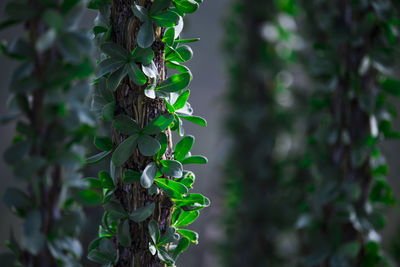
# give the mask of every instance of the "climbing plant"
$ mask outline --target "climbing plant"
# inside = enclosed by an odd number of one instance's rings
[[[395,201],[390,187],[385,178],[388,168],[379,147],[380,143],[386,139],[399,137],[399,133],[392,129],[391,120],[397,115],[392,99],[400,95],[400,82],[396,79],[394,69],[396,60],[398,60],[399,5],[398,1],[301,1],[305,12],[303,28],[310,43],[304,58],[314,79],[314,89],[310,104],[311,115],[309,129],[308,150],[302,164],[310,172],[309,188],[309,199],[305,202],[303,215],[298,219],[297,226],[302,229],[304,254],[303,265],[310,266],[386,266],[391,263],[380,248],[380,237],[376,230],[384,228],[385,220],[381,212],[384,205],[392,205]]]
[[[298,164],[302,140],[301,135],[302,130],[298,125],[302,117],[299,105],[302,101],[295,89],[294,81],[295,71],[293,66],[296,61],[299,48],[299,39],[294,18],[298,9],[294,1],[254,1],[236,0],[232,6],[230,14],[225,24],[226,32],[224,51],[227,64],[229,78],[228,93],[226,97],[229,110],[227,118],[227,135],[232,136],[232,144],[226,163],[224,179],[227,192],[224,214],[224,223],[226,227],[225,238],[221,246],[221,256],[224,266],[294,266],[296,256],[296,247],[285,247],[284,243],[297,243],[293,226],[296,220],[298,202],[301,198],[300,170]],[[301,93],[306,95],[306,90]]]
[[[110,170],[100,172],[98,178],[89,178],[92,188],[102,189],[104,214],[99,230],[99,237],[92,242],[89,248],[89,259],[104,265],[125,266],[147,266],[174,265],[177,258],[192,243],[198,243],[198,234],[184,227],[194,222],[199,215],[199,211],[210,204],[209,199],[200,194],[189,192],[192,188],[195,178],[194,173],[183,168],[190,164],[204,164],[208,161],[204,156],[191,155],[190,151],[194,143],[194,136],[184,135],[183,120],[206,127],[206,121],[202,118],[194,115],[188,100],[190,93],[188,87],[192,79],[192,72],[183,64],[192,58],[193,54],[192,50],[187,44],[199,39],[180,39],[184,24],[183,19],[186,14],[195,12],[198,8],[201,0],[158,0],[122,1],[94,0],[88,7],[99,11],[93,31],[99,50],[99,63],[97,67],[92,109],[112,128],[112,136],[96,136],[94,143],[101,152],[89,158],[88,162],[95,163],[110,157]],[[173,131],[182,137],[173,148],[172,139]],[[175,73],[166,78],[167,68]]]
[[[15,215],[23,219],[22,242],[18,242],[11,229],[7,247],[12,251],[1,254],[1,266],[78,266],[83,252],[78,236],[84,218],[80,203],[95,204],[101,196],[95,191],[88,189],[81,172],[84,162],[84,150],[82,145],[88,136],[93,136],[94,117],[85,103],[85,99],[89,96],[90,86],[88,79],[93,71],[89,57],[92,47],[92,43],[87,33],[77,27],[80,17],[85,8],[85,2],[80,0],[72,1],[68,0],[60,1],[14,0],[5,5],[6,20],[0,23],[2,29],[17,24],[25,31],[17,39],[9,44],[5,41],[0,44],[1,53],[12,60],[18,65],[12,76],[7,104],[9,113],[1,117],[2,123],[15,122],[15,135],[10,146],[4,152],[4,159],[11,167],[16,180],[21,186],[8,188],[4,195],[4,202]]]

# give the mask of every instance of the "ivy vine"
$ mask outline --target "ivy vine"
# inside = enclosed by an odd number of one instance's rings
[[[89,248],[89,259],[107,266],[122,264],[119,246],[130,247],[136,237],[131,227],[132,223],[148,228],[147,232],[150,237],[147,253],[156,256],[167,265],[174,265],[177,258],[192,243],[198,244],[198,234],[191,230],[184,228],[196,220],[200,210],[210,205],[209,199],[200,194],[188,192],[193,188],[195,177],[193,172],[183,169],[188,164],[204,164],[208,162],[204,156],[192,155],[190,151],[194,143],[194,136],[184,136],[183,119],[201,126],[206,126],[206,122],[203,118],[193,115],[193,110],[188,102],[190,92],[187,88],[193,78],[190,70],[182,64],[191,59],[193,55],[192,49],[187,44],[199,39],[179,39],[184,25],[183,18],[185,14],[195,12],[198,8],[200,0],[156,0],[143,5],[133,1],[131,6],[130,23],[139,27],[135,41],[137,45],[132,51],[112,41],[110,37],[113,33],[109,17],[113,5],[110,1],[96,0],[89,3],[89,8],[98,10],[99,14],[96,20],[96,25],[93,29],[101,54],[96,73],[95,88],[92,105],[94,111],[106,122],[112,122],[113,131],[124,136],[123,140],[118,142],[106,136],[97,136],[93,142],[101,152],[87,159],[89,163],[97,163],[111,154],[110,172],[102,171],[97,178],[91,178],[92,188],[101,188],[103,192],[103,205],[105,212],[99,230],[99,237],[92,242]],[[168,229],[161,229],[154,216],[155,202],[148,203],[129,212],[116,196],[117,188],[128,185],[132,188],[140,187],[147,190],[147,195],[166,195],[173,205]],[[116,93],[122,82],[133,85],[140,98],[145,97],[158,104],[160,99],[167,110],[147,123],[143,118],[144,112],[140,105],[134,105],[134,112],[133,116],[120,111],[116,99]],[[166,66],[176,72],[165,80],[160,76],[158,63],[154,62],[155,54],[159,53],[161,49]],[[142,170],[126,169],[126,162],[138,155],[144,156],[148,162]],[[182,138],[175,146],[172,152],[168,151],[171,131],[176,131]],[[162,30],[162,45],[166,49],[159,48],[160,44],[154,45],[156,32]]]

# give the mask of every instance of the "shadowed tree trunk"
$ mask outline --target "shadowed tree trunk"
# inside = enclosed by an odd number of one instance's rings
[[[115,195],[127,212],[131,212],[137,208],[155,202],[155,209],[153,215],[143,223],[136,223],[130,220],[130,232],[132,236],[132,242],[130,247],[122,247],[116,239],[119,255],[119,263],[115,266],[149,266],[165,266],[156,255],[154,257],[149,251],[148,246],[150,239],[148,228],[148,222],[152,218],[158,222],[161,233],[168,229],[171,215],[172,203],[169,197],[162,193],[155,196],[149,194],[147,189],[143,188],[139,182],[131,185],[124,185],[120,180]],[[125,114],[135,119],[138,124],[142,127],[150,121],[162,114],[167,112],[163,99],[152,99],[145,97],[144,92],[145,86],[137,86],[126,77],[120,85],[116,92],[116,110],[115,115],[121,114]],[[112,0],[110,23],[112,28],[111,41],[120,45],[131,51],[138,45],[136,39],[141,22],[134,15],[131,9],[133,1],[129,0]],[[158,26],[155,30],[155,40],[152,46],[155,56],[153,60],[158,69],[159,79],[159,83],[165,79],[166,71],[164,57],[164,43],[161,41],[163,32]],[[150,162],[152,158],[143,156],[137,149],[134,154],[121,168],[121,177],[125,169],[129,169],[142,172],[146,165]],[[166,130],[166,134],[169,140],[167,150],[165,154],[166,158],[171,158],[171,150],[172,143],[170,130]],[[124,136],[115,130],[113,133],[113,140],[117,145],[124,140]],[[141,0],[136,3],[149,9],[152,2],[151,0]]]

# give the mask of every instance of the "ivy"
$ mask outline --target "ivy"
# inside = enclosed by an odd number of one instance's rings
[[[1,118],[3,123],[14,122],[16,126],[12,143],[5,152],[4,159],[11,167],[15,178],[23,184],[23,188],[8,188],[4,195],[4,202],[14,214],[23,220],[22,239],[18,242],[11,231],[7,246],[11,251],[0,255],[3,266],[27,266],[40,264],[46,266],[79,266],[82,255],[82,249],[78,236],[83,223],[82,205],[98,205],[102,200],[102,195],[90,187],[110,187],[109,178],[102,175],[102,179],[83,179],[82,169],[84,165],[84,145],[88,137],[93,138],[95,122],[94,116],[86,106],[86,99],[90,92],[90,84],[88,80],[93,71],[89,58],[92,48],[92,42],[87,32],[77,27],[81,13],[85,10],[85,1],[37,1],[20,0],[7,2],[4,9],[6,20],[0,23],[1,30],[19,23],[26,32],[9,44],[5,42],[1,42],[1,51],[3,55],[15,61],[18,65],[13,74],[10,86],[8,109],[10,113]],[[95,143],[96,147],[104,151],[111,150],[113,146],[108,137],[97,137]],[[100,155],[88,161],[98,161]]]
[[[193,115],[193,110],[188,102],[190,92],[187,88],[192,80],[192,74],[186,66],[182,65],[193,57],[193,50],[186,44],[199,40],[195,39],[180,40],[179,36],[183,28],[183,18],[185,14],[195,12],[201,1],[185,0],[176,1],[164,0],[157,0],[142,6],[133,1],[130,15],[133,22],[139,25],[134,47],[131,51],[125,47],[110,40],[111,31],[109,17],[110,2],[106,1],[92,1],[88,6],[99,11],[96,25],[93,30],[102,53],[96,72],[95,88],[92,105],[94,112],[106,122],[112,122],[113,130],[123,139],[119,140],[103,136],[97,136],[94,141],[96,147],[103,152],[88,158],[87,163],[95,163],[111,154],[110,172],[101,172],[98,179],[88,178],[93,189],[103,188],[103,206],[105,211],[99,231],[99,239],[94,240],[89,249],[89,259],[102,264],[116,264],[121,250],[111,242],[102,240],[115,240],[123,247],[131,247],[133,238],[138,238],[132,229],[136,229],[136,223],[149,230],[148,254],[156,255],[158,259],[168,265],[173,265],[180,254],[188,248],[190,242],[198,244],[198,233],[180,227],[186,227],[198,217],[200,210],[210,205],[209,199],[200,194],[189,193],[195,180],[193,173],[183,168],[187,164],[205,164],[208,160],[203,156],[193,156],[190,152],[194,142],[194,136],[184,136],[183,119],[206,127],[206,122],[203,118]],[[128,212],[128,208],[117,195],[120,186],[140,186],[153,200]],[[172,201],[173,220],[168,223],[168,227],[160,226],[156,220],[155,210],[157,197],[164,195]],[[138,103],[134,102],[134,114],[126,114],[118,105],[116,93],[125,85],[138,95]],[[142,101],[160,103],[166,110],[149,121],[143,120]],[[159,73],[159,47],[166,47],[161,68],[168,67],[178,71],[165,79]],[[171,152],[169,145],[172,131],[177,131],[182,138]],[[140,169],[137,157],[144,157],[146,164]],[[163,33],[159,36],[159,29]]]

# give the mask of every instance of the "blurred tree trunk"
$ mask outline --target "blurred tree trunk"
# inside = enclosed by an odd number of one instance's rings
[[[151,218],[140,224],[130,221],[130,231],[132,238],[132,243],[130,247],[124,247],[117,243],[116,245],[119,252],[119,260],[117,266],[136,266],[140,267],[165,266],[156,255],[154,257],[149,251],[148,246],[150,239],[148,227],[148,222],[152,218],[158,222],[161,233],[168,229],[171,215],[172,203],[168,197],[164,194],[152,195],[138,183],[130,185],[125,185],[120,181],[115,194],[127,212],[131,212],[137,208],[155,202],[155,209]],[[166,108],[163,99],[152,99],[145,97],[144,92],[145,85],[141,87],[136,85],[127,78],[125,78],[120,85],[116,92],[116,115],[121,114],[125,114],[135,119],[139,125],[143,127],[151,120],[166,112]],[[131,10],[132,0],[112,0],[110,23],[112,28],[111,41],[120,45],[131,51],[138,45],[136,39],[141,22],[133,14]],[[159,75],[159,83],[165,79],[166,72],[164,56],[164,43],[161,41],[163,32],[159,26],[155,30],[156,35],[152,48],[155,54],[154,62],[158,69]],[[121,177],[124,170],[129,169],[142,172],[145,167],[153,158],[142,156],[137,149],[133,156],[121,168]],[[113,139],[116,144],[122,142],[124,138],[118,131],[114,131],[113,135]],[[151,0],[141,0],[136,3],[149,9],[152,2]],[[165,155],[171,155],[171,134],[169,130],[166,133],[169,138],[169,144]]]

